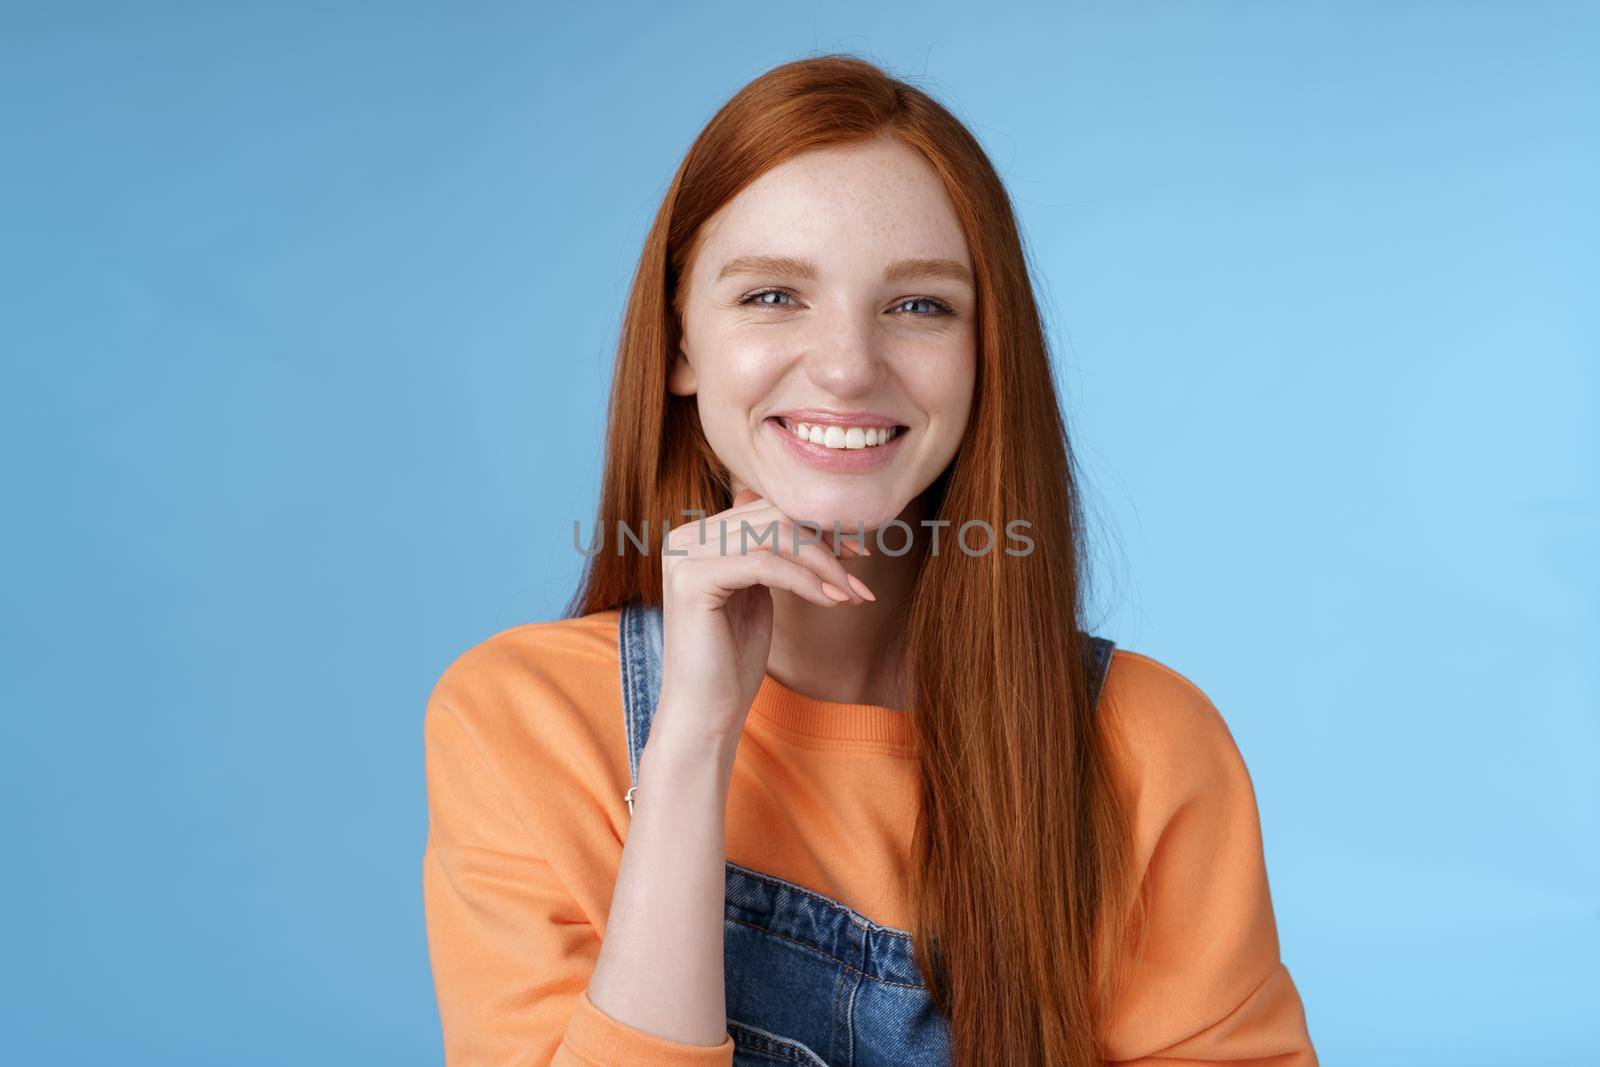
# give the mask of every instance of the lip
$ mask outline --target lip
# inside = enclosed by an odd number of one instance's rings
[[[780,417],[823,425],[840,424],[864,426],[904,426],[892,419],[872,422],[877,416],[854,414],[844,418],[823,418],[826,413],[788,414],[768,416],[764,423],[768,430],[777,435],[791,454],[814,468],[834,473],[866,473],[877,469],[894,460],[903,441],[912,432],[904,427],[886,444],[858,449],[832,449],[800,439],[782,424]]]
[[[893,416],[878,412],[864,411],[839,412],[817,408],[779,410],[770,414],[770,419],[787,419],[793,422],[803,422],[822,425],[860,426],[864,428],[889,428],[905,425]]]

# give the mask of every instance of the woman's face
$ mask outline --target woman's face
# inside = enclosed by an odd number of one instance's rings
[[[792,518],[871,530],[897,516],[938,477],[954,456],[968,421],[976,369],[976,296],[966,239],[937,174],[919,153],[888,139],[855,146],[812,150],[768,171],[706,221],[686,282],[683,343],[670,374],[669,389],[680,396],[695,395],[706,439],[740,488],[751,487]]]

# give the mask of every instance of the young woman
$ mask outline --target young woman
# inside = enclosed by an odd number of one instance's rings
[[[1280,955],[1251,780],[1222,717],[1198,688],[1157,661],[1083,632],[1082,526],[1070,452],[1017,226],[1002,183],[970,132],[929,96],[855,57],[830,56],[780,66],[739,91],[698,136],[668,189],[634,276],[615,369],[602,497],[583,583],[567,619],[516,626],[466,651],[439,679],[425,715],[430,833],[423,864],[427,927],[447,1058],[453,1064],[869,1064],[1316,1063],[1300,998]]]

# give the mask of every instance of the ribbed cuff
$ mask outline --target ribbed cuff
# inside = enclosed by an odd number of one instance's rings
[[[727,1067],[733,1062],[734,1046],[731,1036],[725,1035],[721,1045],[709,1046],[677,1042],[627,1025],[602,1012],[592,1001],[586,990],[581,993],[564,1035],[561,1051],[568,1054],[576,1062],[594,1067],[632,1067],[639,1064],[655,1064],[664,1067]]]

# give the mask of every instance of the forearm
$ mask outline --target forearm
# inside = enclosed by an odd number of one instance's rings
[[[718,1045],[726,1036],[723,942],[726,802],[732,762],[739,738],[709,737],[677,724],[692,722],[695,709],[662,705],[640,760],[638,788],[603,940],[588,989],[591,1001],[605,1013],[626,1024],[679,1042]]]

